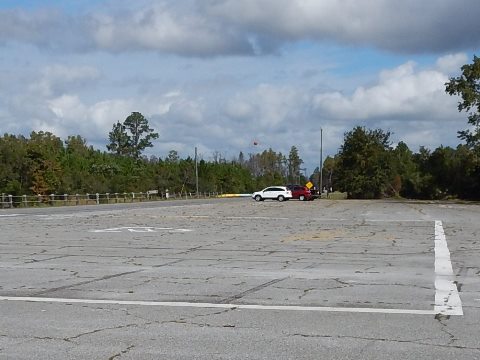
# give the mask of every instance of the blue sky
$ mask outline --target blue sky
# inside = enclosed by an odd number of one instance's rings
[[[318,165],[320,127],[323,131],[324,156],[335,155],[342,143],[344,133],[357,125],[391,131],[393,143],[404,141],[415,152],[420,147],[457,146],[457,131],[467,128],[466,115],[457,112],[457,100],[445,94],[443,84],[458,73],[461,65],[471,62],[480,45],[480,3],[475,0],[407,0],[400,2],[385,0],[221,0],[61,1],[3,1],[0,5],[0,132],[27,135],[32,131],[50,131],[65,140],[69,135],[80,135],[97,148],[104,150],[112,124],[124,120],[132,111],[141,111],[160,136],[148,154],[165,157],[170,150],[177,150],[182,157],[191,156],[197,146],[202,157],[208,161],[216,152],[230,160],[241,152],[247,154],[270,148],[287,154],[292,145],[297,146],[309,174]]]

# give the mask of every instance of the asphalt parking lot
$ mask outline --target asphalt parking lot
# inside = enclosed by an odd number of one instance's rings
[[[311,202],[289,201],[281,203],[274,201],[256,202],[250,199],[218,199],[78,207],[0,210],[0,359],[386,359],[480,359],[480,282],[479,205],[471,204],[387,201],[334,201],[322,199]]]

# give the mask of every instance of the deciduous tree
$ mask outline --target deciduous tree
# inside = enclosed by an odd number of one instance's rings
[[[468,146],[477,148],[480,147],[480,58],[474,55],[473,64],[466,64],[461,67],[462,75],[450,79],[450,81],[446,83],[446,92],[451,95],[458,95],[462,98],[458,105],[458,111],[466,111],[468,114],[468,122],[471,126],[471,128],[466,130],[460,131],[458,133],[460,139],[465,140]]]
[[[389,157],[390,145],[390,133],[382,131],[381,129],[371,130],[359,126],[344,134],[344,142],[340,149],[339,156],[338,173],[339,181],[338,185],[342,191],[346,191],[351,198],[378,198],[382,196],[389,184],[391,177],[391,166]]]

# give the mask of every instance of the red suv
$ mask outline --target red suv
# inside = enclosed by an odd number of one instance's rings
[[[314,197],[310,190],[307,187],[298,185],[287,185],[287,187],[292,193],[292,198],[302,200],[300,201],[312,200],[315,198]]]

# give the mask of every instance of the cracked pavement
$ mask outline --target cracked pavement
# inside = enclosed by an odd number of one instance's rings
[[[0,359],[186,359],[480,359],[480,346],[477,339],[480,328],[480,274],[479,205],[429,202],[373,201],[254,202],[249,199],[219,199],[80,207],[0,210],[0,297],[45,298],[43,302],[0,300]],[[430,315],[414,313],[435,309],[434,220],[442,220],[450,253],[455,280],[463,306],[464,316]],[[325,307],[333,311],[266,309],[261,306]],[[226,308],[173,306],[178,302],[196,304],[231,304]],[[170,306],[151,306],[134,302],[166,302]],[[354,309],[380,309],[381,313],[362,313]],[[88,303],[81,300],[105,300],[113,303]],[[259,305],[254,309],[239,308],[234,305]],[[192,230],[187,232],[160,230],[163,228]],[[117,232],[101,232],[106,229],[122,229]],[[114,301],[133,301],[125,305]],[[50,299],[68,299],[56,303]]]

